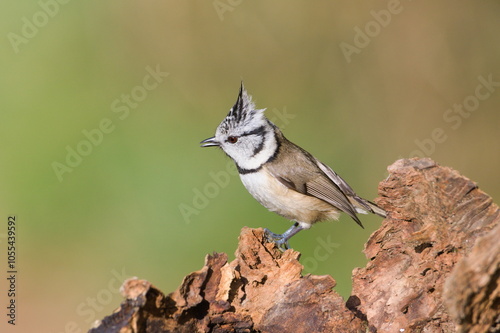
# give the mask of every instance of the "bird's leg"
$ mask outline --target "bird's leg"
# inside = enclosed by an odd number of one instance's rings
[[[298,222],[295,222],[289,229],[282,234],[276,234],[272,232],[268,229],[266,228],[264,229],[265,233],[266,240],[269,242],[274,242],[281,251],[284,251],[290,248],[288,242],[289,239],[300,231],[304,229]]]

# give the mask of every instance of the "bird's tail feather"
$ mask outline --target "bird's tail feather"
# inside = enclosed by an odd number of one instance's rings
[[[385,218],[387,215],[386,211],[381,208],[374,203],[370,201],[357,196],[353,198],[354,200],[354,204],[358,213],[366,214],[368,213],[372,213],[380,216]]]

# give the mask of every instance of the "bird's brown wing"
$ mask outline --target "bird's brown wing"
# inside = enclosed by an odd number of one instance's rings
[[[358,196],[350,186],[334,171],[329,167],[318,160],[316,160],[318,167],[323,171],[325,175],[333,181],[348,197],[352,198],[359,209],[355,209],[359,213],[363,213],[365,214],[369,212],[376,214],[382,217],[386,217],[387,213],[383,209],[379,207],[374,203],[368,200],[362,198]]]
[[[344,192],[342,187],[331,179],[320,167],[317,160],[306,151],[293,144],[292,150],[298,149],[299,151],[280,154],[280,159],[279,163],[270,163],[267,168],[282,184],[293,190],[303,194],[315,197],[328,203],[334,207],[346,213],[354,219],[359,225],[363,227],[356,215],[356,209],[350,201],[347,196],[355,192],[344,182],[347,193]]]

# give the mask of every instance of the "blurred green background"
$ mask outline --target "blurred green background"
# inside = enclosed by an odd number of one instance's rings
[[[282,127],[286,136],[335,169],[362,196],[373,200],[377,195],[377,183],[387,176],[386,167],[399,158],[423,154],[468,176],[495,199],[500,196],[500,109],[500,84],[481,85],[480,78],[500,83],[500,4],[496,1],[343,1],[314,3],[281,1],[255,3],[250,1],[89,1],[45,0],[20,2],[4,1],[1,6],[0,136],[2,141],[0,182],[2,217],[0,267],[6,267],[5,233],[8,214],[18,216],[18,332],[85,332],[94,320],[109,314],[122,300],[116,289],[126,277],[136,276],[146,279],[167,293],[175,290],[187,273],[201,268],[206,253],[227,252],[232,260],[241,227],[267,227],[281,233],[291,224],[266,210],[247,193],[237,177],[225,169],[232,164],[220,150],[199,148],[200,140],[210,137],[235,101],[241,78],[260,109],[267,107],[267,115]],[[336,223],[323,223],[292,238],[291,245],[301,252],[306,273],[331,274],[338,282],[336,290],[346,297],[350,294],[352,269],[366,265],[362,245],[382,221],[376,216],[362,216],[364,231],[345,215]],[[81,151],[80,158],[73,156],[65,161],[70,150]],[[0,329],[7,327],[3,309]],[[6,279],[0,278],[0,285],[5,291]],[[2,309],[7,301],[2,290]]]

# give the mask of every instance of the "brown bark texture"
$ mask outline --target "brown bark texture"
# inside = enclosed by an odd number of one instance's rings
[[[388,167],[389,177],[379,184],[379,198],[375,201],[388,212],[388,216],[366,242],[364,251],[369,261],[365,267],[354,269],[352,294],[346,302],[335,290],[335,280],[330,276],[302,275],[303,266],[299,263],[300,253],[291,249],[281,253],[272,243],[265,242],[263,229],[242,228],[235,259],[229,263],[226,253],[216,253],[206,256],[203,268],[186,276],[177,290],[166,295],[147,281],[134,278],[123,282],[122,293],[125,299],[114,313],[95,323],[89,333],[162,332],[243,332],[496,332],[500,331],[500,210],[485,193],[478,189],[477,185],[450,168],[439,166],[430,159],[406,159],[397,161]]]

